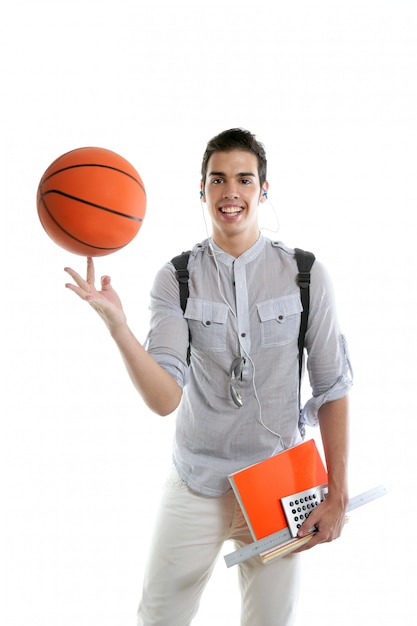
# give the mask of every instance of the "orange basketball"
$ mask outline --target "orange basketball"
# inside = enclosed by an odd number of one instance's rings
[[[137,171],[126,159],[109,150],[96,147],[84,147],[67,152],[55,160],[44,173],[39,184],[37,194],[37,208],[40,221],[45,231],[55,243],[72,253],[85,256],[103,256],[119,250],[131,242],[141,227],[146,211],[146,194],[144,185]]]

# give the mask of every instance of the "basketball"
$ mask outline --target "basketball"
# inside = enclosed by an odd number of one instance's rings
[[[84,147],[67,152],[55,160],[45,171],[40,181],[37,192],[37,210],[40,221],[45,231],[54,242],[71,253],[86,256],[103,256],[116,252],[131,242],[138,232],[143,222],[146,210],[146,191],[141,178],[133,166],[124,158],[112,151],[97,147]]]

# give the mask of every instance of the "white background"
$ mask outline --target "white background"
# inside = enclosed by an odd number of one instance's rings
[[[198,195],[200,161],[208,138],[234,125],[249,128],[267,147],[271,201],[279,215],[280,231],[270,236],[313,251],[327,266],[334,281],[343,328],[349,342],[356,379],[352,394],[351,495],[385,481],[394,485],[390,495],[352,513],[342,539],[305,554],[305,577],[298,621],[328,625],[410,623],[415,592],[413,527],[415,447],[415,347],[416,271],[413,251],[416,203],[417,5],[413,0],[287,1],[113,0],[15,0],[3,7],[0,21],[1,105],[1,331],[1,563],[2,573],[0,621],[9,626],[126,626],[134,624],[147,546],[160,490],[169,463],[174,417],[160,418],[150,414],[134,391],[115,348],[96,314],[64,288],[66,264],[84,272],[85,261],[60,249],[45,235],[36,216],[36,187],[44,170],[60,154],[81,146],[96,145],[117,151],[134,164],[145,182],[149,201],[146,219],[136,239],[122,252],[97,260],[97,274],[108,273],[121,296],[132,328],[142,340],[147,330],[149,289],[156,270],[168,259],[206,236]],[[221,559],[209,584],[195,626],[240,623],[235,569],[228,570]],[[262,223],[273,223],[271,205],[262,206]]]

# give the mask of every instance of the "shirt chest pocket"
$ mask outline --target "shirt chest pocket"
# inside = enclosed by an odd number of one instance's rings
[[[184,315],[188,322],[191,335],[191,345],[199,349],[214,351],[222,351],[226,349],[226,332],[228,312],[228,308],[226,304],[221,302],[212,302],[199,299],[189,298],[187,302],[186,309]]]
[[[296,338],[298,334],[302,304],[298,293],[284,296],[257,304],[257,308],[260,321],[261,335],[262,346],[278,346],[287,344]]]

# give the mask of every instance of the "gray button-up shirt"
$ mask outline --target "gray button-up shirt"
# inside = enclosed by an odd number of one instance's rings
[[[183,397],[178,409],[173,454],[174,462],[181,477],[192,489],[207,495],[218,496],[230,489],[227,475],[302,441],[303,424],[317,425],[317,411],[323,403],[343,397],[350,389],[352,382],[350,365],[344,338],[340,331],[336,315],[332,288],[327,272],[317,260],[314,264],[311,275],[309,323],[304,343],[308,354],[307,367],[313,396],[303,408],[300,422],[299,399],[298,338],[302,306],[296,278],[298,271],[293,250],[261,235],[256,244],[236,259],[208,240],[194,247],[189,260],[189,297],[184,315],[180,305],[179,288],[173,265],[169,262],[158,272],[151,293],[151,324],[146,348],[159,364],[171,374],[183,389]],[[246,360],[241,378],[234,382],[242,398],[243,407],[237,407],[230,394],[230,370],[233,360],[240,355]],[[190,331],[191,335],[191,366],[185,364]]]

